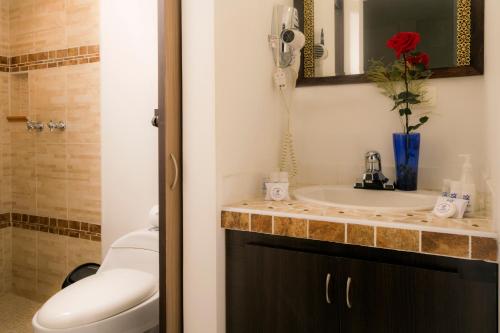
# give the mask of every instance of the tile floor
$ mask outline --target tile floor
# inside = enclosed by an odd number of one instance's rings
[[[42,304],[16,295],[8,293],[0,296],[0,333],[32,333],[32,328],[31,321],[33,316]]]

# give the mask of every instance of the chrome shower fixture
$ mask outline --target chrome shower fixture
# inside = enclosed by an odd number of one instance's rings
[[[55,122],[52,120],[50,120],[47,124],[48,129],[49,127],[50,132],[54,132],[52,131],[57,130],[63,131],[66,129],[66,125],[64,121]]]
[[[27,129],[28,131],[32,131],[35,130],[39,132],[42,132],[44,128],[44,124],[42,122],[32,121],[28,119],[26,123]]]

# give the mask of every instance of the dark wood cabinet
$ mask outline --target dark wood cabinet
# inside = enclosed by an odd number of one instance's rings
[[[227,333],[307,333],[311,332],[350,333],[497,333],[497,265],[495,264],[360,247],[239,232],[227,231],[227,281]]]
[[[315,255],[297,251],[291,251],[258,246],[248,246],[245,251],[247,260],[244,271],[246,278],[241,280],[240,287],[242,291],[241,298],[234,300],[231,306],[237,304],[241,306],[241,311],[239,321],[246,324],[237,328],[239,333],[248,332],[286,332],[290,333],[309,332],[329,332],[334,333],[339,332],[337,325],[337,314],[334,310],[335,305],[328,298],[334,298],[332,286],[331,294],[327,296],[328,290],[327,282],[332,283],[331,273],[327,270],[332,267],[332,258],[320,255]]]
[[[341,332],[345,333],[352,332],[396,332],[406,333],[412,331],[408,329],[414,321],[415,314],[412,310],[414,304],[413,297],[414,293],[409,287],[412,271],[406,267],[345,258],[340,260],[343,273],[341,277],[342,283],[341,293],[345,295],[343,301],[339,304],[341,316]]]

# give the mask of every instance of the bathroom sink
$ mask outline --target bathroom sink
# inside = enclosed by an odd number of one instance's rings
[[[311,186],[297,189],[294,193],[297,200],[334,207],[346,209],[359,209],[372,210],[384,212],[397,212],[417,210],[430,210],[434,207],[438,194],[434,192],[426,191],[405,192],[397,191],[384,191],[355,189],[349,186]]]

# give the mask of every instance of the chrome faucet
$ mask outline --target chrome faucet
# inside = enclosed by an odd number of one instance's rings
[[[30,131],[35,130],[39,132],[43,131],[44,127],[43,123],[35,121],[32,121],[28,119],[26,123],[26,126],[29,132]]]
[[[382,170],[381,155],[376,151],[370,151],[365,154],[365,171],[362,176],[362,181],[355,184],[355,188],[365,189],[384,190],[394,190],[395,188],[394,184],[390,184],[388,178],[383,175]]]
[[[66,125],[63,121],[55,122],[52,120],[50,120],[47,124],[48,129],[49,127],[50,132],[52,132],[57,129],[63,131],[66,129]]]

